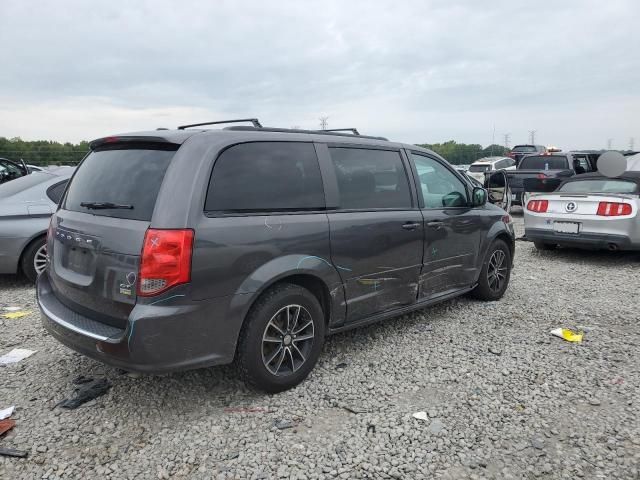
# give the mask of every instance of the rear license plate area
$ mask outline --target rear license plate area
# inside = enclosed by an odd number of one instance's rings
[[[580,229],[580,223],[576,222],[559,222],[555,221],[553,225],[554,231],[558,233],[573,234],[578,234]]]
[[[67,249],[65,261],[63,265],[65,268],[74,272],[84,275],[90,274],[91,266],[93,261],[92,254],[90,250],[78,247],[72,247]]]

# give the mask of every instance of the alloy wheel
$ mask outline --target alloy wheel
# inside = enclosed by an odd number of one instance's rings
[[[36,252],[34,258],[33,263],[35,271],[38,275],[42,273],[45,269],[47,264],[47,253],[46,244],[43,244]]]
[[[307,309],[300,305],[294,304],[283,307],[274,314],[265,328],[262,341],[262,359],[264,365],[270,373],[276,376],[282,376],[294,373],[306,362],[310,355],[313,345],[315,332],[313,318]]]
[[[498,249],[493,252],[489,260],[487,271],[487,278],[489,287],[493,292],[497,292],[501,290],[506,279],[508,267],[505,263],[506,255],[503,250]]]

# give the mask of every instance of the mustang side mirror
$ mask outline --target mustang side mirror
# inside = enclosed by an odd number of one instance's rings
[[[477,207],[485,205],[487,201],[487,191],[483,188],[479,187],[475,187],[472,192],[472,206]]]

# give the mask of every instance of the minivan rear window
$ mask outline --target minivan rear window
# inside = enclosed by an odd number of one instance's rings
[[[546,170],[560,170],[569,169],[569,164],[566,156],[543,156],[529,156],[522,159],[518,168],[521,169]]]
[[[88,213],[98,216],[150,221],[153,213],[158,193],[168,166],[175,153],[176,145],[170,149],[153,149],[147,148],[109,149],[93,151],[83,161],[71,181],[62,207],[67,210]],[[132,208],[89,208],[80,204],[114,204]]]

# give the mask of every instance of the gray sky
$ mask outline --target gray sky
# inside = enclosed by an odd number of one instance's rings
[[[71,141],[94,138],[112,133],[235,117],[258,116],[266,126],[318,128],[320,116],[328,115],[331,128],[357,126],[362,132],[413,143],[434,143],[452,139],[467,143],[490,144],[494,123],[497,143],[503,143],[503,133],[511,133],[511,145],[528,141],[528,130],[537,129],[537,142],[567,148],[603,148],[610,137],[614,147],[626,148],[632,136],[640,149],[640,1],[636,0],[387,1],[165,1],[109,2],[0,0],[0,136]]]

